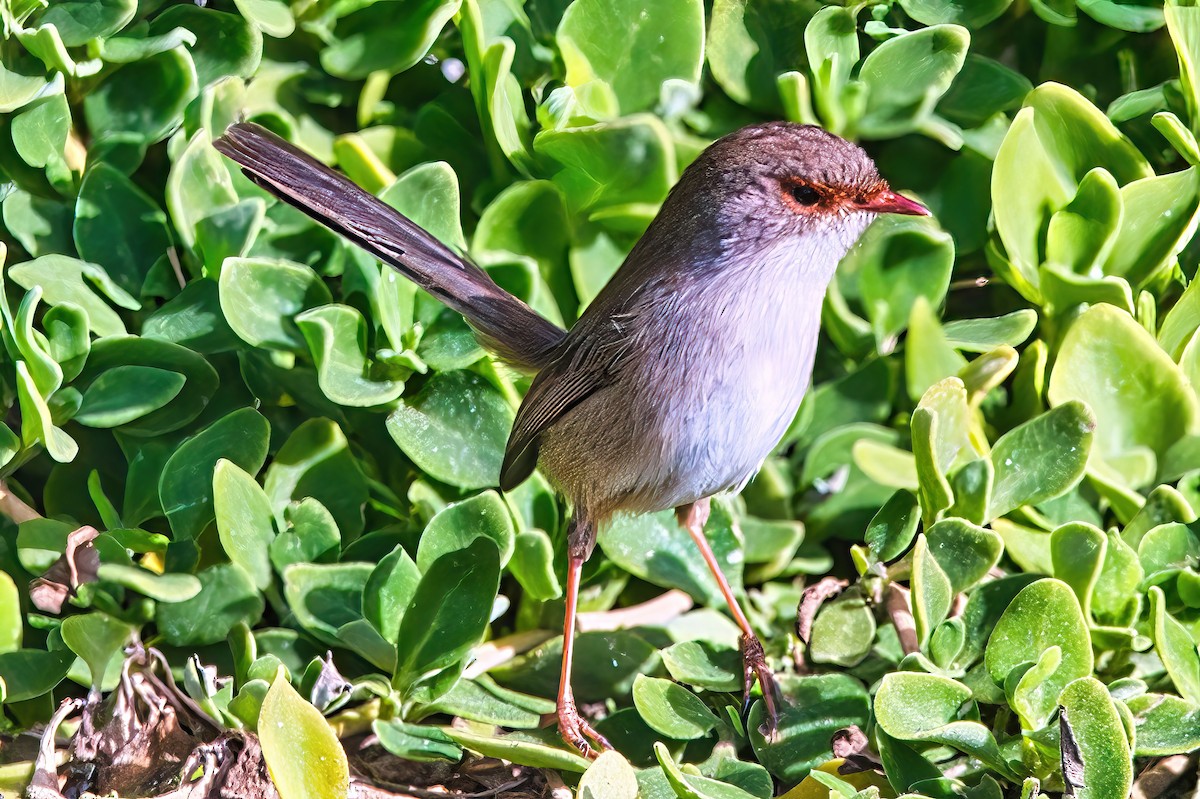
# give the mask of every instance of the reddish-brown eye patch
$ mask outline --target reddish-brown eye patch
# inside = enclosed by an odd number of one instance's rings
[[[796,182],[784,182],[781,186],[785,202],[798,211],[809,211],[818,209],[827,204],[829,193],[823,188],[814,186],[806,182],[794,181]]]

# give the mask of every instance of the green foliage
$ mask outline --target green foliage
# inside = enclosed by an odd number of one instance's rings
[[[0,4],[0,480],[0,730],[27,729],[47,719],[57,698],[114,689],[122,648],[135,637],[161,649],[195,702],[223,725],[256,730],[280,796],[344,796],[349,771],[334,731],[369,725],[388,752],[415,760],[456,760],[467,750],[565,772],[582,797],[765,797],[796,785],[792,797],[981,796],[1070,792],[1093,799],[1122,799],[1147,759],[1200,748],[1200,310],[1195,233],[1200,197],[1200,8],[1182,0],[891,0],[845,5],[819,0],[580,0],[371,2],[34,0]],[[566,511],[540,476],[504,496],[492,490],[516,407],[529,381],[488,358],[461,319],[388,269],[251,185],[210,144],[239,117],[260,121],[336,167],[482,266],[546,317],[570,325],[615,271],[688,163],[712,139],[762,118],[812,122],[865,144],[894,188],[917,193],[934,218],[880,219],[843,262],[826,299],[813,388],[785,439],[741,498],[718,500],[706,531],[722,570],[747,607],[779,675],[780,724],[769,736],[759,695],[743,718],[738,637],[714,578],[669,513],[613,521],[585,572],[574,686],[581,703],[605,703],[597,728],[619,748],[590,764],[540,727],[559,681]],[[830,738],[856,726],[882,773],[840,774]],[[802,604],[803,587],[825,575],[845,580],[831,596]],[[85,545],[71,534],[87,524],[99,534]],[[346,681],[330,690],[332,661]]]

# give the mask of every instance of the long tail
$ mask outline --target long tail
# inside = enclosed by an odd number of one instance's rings
[[[499,287],[481,268],[449,249],[421,227],[346,178],[283,139],[254,123],[235,123],[214,144],[215,148],[238,164],[250,180],[350,240],[408,278],[449,307],[462,314],[475,331],[482,344],[516,366],[537,371],[546,364],[566,332],[531,309],[527,304]]]

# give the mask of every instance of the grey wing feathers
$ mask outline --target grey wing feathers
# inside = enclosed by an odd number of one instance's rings
[[[596,392],[612,384],[616,377],[617,359],[611,346],[580,348],[571,353],[570,343],[587,339],[579,337],[569,339],[568,350],[536,377],[518,411],[506,448],[501,468],[500,487],[507,492],[525,480],[536,467],[541,436],[558,420]]]
[[[545,365],[561,342],[566,332],[529,308],[524,302],[500,288],[483,270],[441,243],[425,230],[343,176],[266,129],[251,123],[236,123],[214,142],[214,147],[240,165],[247,178],[342,235],[392,267],[451,308],[463,314],[485,345],[518,366],[536,370]]]

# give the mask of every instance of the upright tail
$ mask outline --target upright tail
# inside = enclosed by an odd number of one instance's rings
[[[495,283],[481,268],[451,250],[421,227],[335,171],[259,125],[251,123],[235,123],[214,144],[216,149],[237,163],[250,180],[345,237],[390,266],[467,319],[483,345],[518,367],[535,370],[545,366],[566,333]]]

